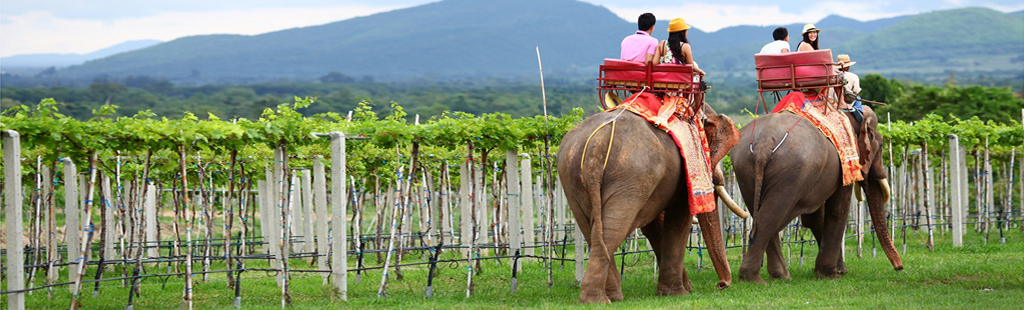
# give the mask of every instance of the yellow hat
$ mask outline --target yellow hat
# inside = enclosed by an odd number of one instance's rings
[[[812,31],[816,32],[820,32],[821,30],[816,28],[813,24],[806,24],[803,28],[802,35]]]
[[[849,67],[857,63],[853,61],[852,62],[850,56],[846,54],[841,54],[837,56],[837,59],[835,67]]]
[[[669,24],[668,32],[677,32],[689,29],[692,27],[688,26],[683,18],[676,18],[672,20],[671,20]]]

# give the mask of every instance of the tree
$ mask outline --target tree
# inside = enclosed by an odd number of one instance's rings
[[[101,98],[108,104],[118,94],[126,90],[126,88],[122,84],[111,82],[98,82],[91,84],[89,88],[90,92],[96,95]]]
[[[862,89],[860,96],[865,99],[885,103],[895,104],[899,97],[901,96],[905,89],[904,85],[895,79],[888,79],[878,74],[868,74],[861,79],[861,85]]]
[[[336,71],[332,71],[318,79],[323,83],[351,83],[355,82],[355,78],[341,73]]]

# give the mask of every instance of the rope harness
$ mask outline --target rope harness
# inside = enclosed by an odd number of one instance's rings
[[[771,153],[774,154],[776,150],[780,147],[788,137],[791,131],[799,122],[803,118],[801,117],[788,128],[784,136],[777,146],[773,149]],[[751,138],[749,146],[750,153],[754,153],[752,148],[754,140],[754,131],[756,122],[756,118],[751,121]],[[825,95],[822,91],[819,91],[816,97],[821,98],[826,106],[827,107],[832,106],[828,104],[833,102],[830,97]],[[755,110],[754,114],[756,117],[758,110],[759,106],[755,104]],[[776,99],[780,101],[779,94],[778,92],[775,92]],[[765,105],[765,111],[767,115],[768,113],[767,108]]]
[[[610,151],[613,144],[614,138],[615,126],[618,119],[626,109],[625,108],[621,108],[619,113],[609,120],[597,127],[590,135],[585,143],[584,149],[581,156],[580,167],[581,171],[584,165],[586,153],[589,148],[589,144],[594,135],[602,128],[609,124],[612,124],[609,142],[604,161],[602,167],[602,171],[606,169],[608,159],[610,156]],[[625,103],[627,107],[635,102],[639,96],[634,96],[633,100]],[[637,95],[641,94],[649,88],[646,85]]]

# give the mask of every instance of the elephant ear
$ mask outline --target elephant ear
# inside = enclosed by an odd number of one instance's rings
[[[862,174],[866,176],[873,170],[875,164],[880,164],[875,162],[881,159],[877,158],[881,149],[881,135],[877,130],[878,121],[877,116],[870,107],[864,106],[864,118],[862,122],[858,123],[851,117],[850,121],[854,126],[857,136],[857,143]]]
[[[719,114],[708,117],[704,128],[708,141],[710,152],[711,165],[717,165],[733,146],[738,144],[741,134],[731,119],[725,115]]]

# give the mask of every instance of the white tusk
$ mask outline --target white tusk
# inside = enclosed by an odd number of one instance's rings
[[[749,217],[749,213],[740,208],[726,191],[725,192],[724,186],[718,185],[715,187],[715,191],[718,196],[726,205],[731,211],[740,217],[745,219]]]
[[[889,200],[890,198],[891,193],[891,189],[888,183],[887,179],[882,179],[878,180],[882,188],[883,194],[883,203]]]
[[[859,183],[854,182],[853,185],[853,190],[857,201],[864,201],[863,195]]]

